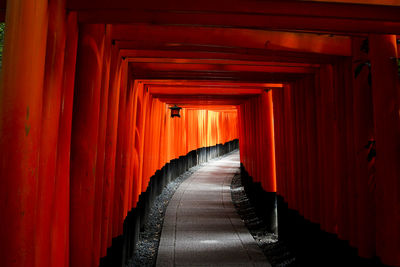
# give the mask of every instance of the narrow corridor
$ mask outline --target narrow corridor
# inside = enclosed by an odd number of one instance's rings
[[[164,221],[157,260],[157,266],[192,266],[196,265],[207,266],[270,266],[265,257],[244,225],[237,213],[231,199],[230,185],[233,176],[239,169],[239,152],[235,152],[219,160],[213,160],[196,172],[189,178],[183,182],[175,193],[168,206]]]
[[[126,267],[137,253],[140,239],[146,225],[154,222],[150,211],[165,188],[175,183],[168,200],[178,186],[179,177],[193,167],[202,168],[183,184],[170,204],[160,249],[159,265],[266,265],[265,259],[255,245],[256,241],[271,265],[283,267],[266,251],[254,229],[255,222],[242,217],[255,240],[254,242],[233,209],[229,188],[232,176],[239,181],[239,163],[241,188],[254,210],[252,216],[263,223],[263,231],[274,235],[275,247],[284,243],[292,254],[283,260],[306,267],[369,266],[400,266],[400,0],[204,0],[198,1],[176,0],[0,0],[0,267]],[[154,264],[157,254],[155,245],[145,251]],[[209,161],[234,151],[240,147],[240,154],[231,154],[220,161]],[[156,236],[158,241],[162,224],[158,223]],[[162,205],[163,217],[167,207]]]

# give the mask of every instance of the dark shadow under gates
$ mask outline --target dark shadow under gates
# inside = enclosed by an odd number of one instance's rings
[[[124,267],[134,254],[140,231],[148,218],[149,212],[154,200],[162,191],[165,186],[192,167],[235,150],[239,147],[239,142],[237,139],[226,143],[214,146],[201,148],[190,152],[186,156],[182,156],[167,163],[162,169],[157,171],[150,179],[149,185],[146,191],[140,195],[138,205],[129,212],[124,222],[123,235],[113,238],[112,245],[107,251],[107,257],[101,258],[100,267]]]

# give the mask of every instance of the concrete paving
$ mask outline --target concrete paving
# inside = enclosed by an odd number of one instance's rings
[[[232,177],[239,169],[239,153],[237,152],[220,159],[211,161],[182,183],[173,196],[167,208],[161,236],[157,259],[157,266],[271,266],[238,215],[231,199],[230,186]]]

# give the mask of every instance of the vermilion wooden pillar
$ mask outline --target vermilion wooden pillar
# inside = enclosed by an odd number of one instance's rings
[[[143,145],[144,149],[143,160],[143,170],[142,177],[143,181],[142,188],[142,192],[146,192],[148,184],[148,179],[151,175],[150,172],[153,159],[153,155],[149,153],[145,153],[148,151],[154,151],[155,148],[153,139],[154,135],[154,123],[152,120],[153,117],[155,112],[156,112],[154,108],[155,107],[154,102],[150,96],[150,98],[148,104],[148,110],[146,111],[146,115],[145,119],[146,121],[146,125],[144,133],[144,141]],[[177,146],[174,146],[175,149],[177,149]]]
[[[276,192],[276,169],[275,152],[274,129],[273,108],[272,95],[272,91],[262,93],[262,104],[261,108],[263,108],[264,116],[265,120],[259,122],[260,126],[265,128],[265,136],[263,136],[264,148],[264,155],[262,163],[265,167],[265,171],[263,174],[266,180],[265,185],[265,190],[268,192]]]
[[[127,84],[125,76],[127,77],[127,65],[125,59],[121,71],[121,77],[119,102],[118,121],[117,145],[116,152],[115,174],[114,195],[114,200],[112,209],[113,213],[112,230],[112,237],[118,236],[122,234],[123,206],[123,195],[125,183],[125,170],[126,166],[124,164],[125,156],[125,148],[127,133],[127,127],[126,123],[127,111],[126,107],[127,105],[127,99],[128,93]]]
[[[143,113],[142,109],[143,89],[143,82],[138,82],[135,87],[136,103],[135,122],[134,126],[135,131],[134,146],[134,153],[133,157],[134,161],[134,169],[133,176],[134,174],[133,196],[133,205],[135,208],[141,191],[141,178],[139,175],[140,162],[139,155],[140,147],[142,146],[141,142],[141,128],[143,122],[142,117],[142,113]],[[166,133],[166,131],[163,132]]]
[[[129,202],[131,191],[130,192],[133,176],[132,178],[131,171],[131,164],[133,148],[132,144],[133,132],[134,125],[132,124],[133,118],[134,96],[133,87],[130,79],[128,77],[127,88],[127,97],[126,116],[125,121],[126,129],[125,146],[123,151],[124,155],[124,160],[123,165],[126,166],[122,175],[126,178],[125,179],[123,190],[123,198],[121,218],[121,224],[122,224],[127,214],[130,209],[129,205],[130,201]]]
[[[354,176],[350,175],[353,161],[353,153],[351,152],[352,144],[352,138],[347,138],[348,134],[352,137],[351,129],[352,125],[352,78],[353,77],[351,61],[347,58],[338,60],[334,67],[335,87],[334,95],[335,99],[335,115],[336,119],[335,140],[335,147],[336,153],[335,158],[336,164],[336,180],[335,185],[336,189],[337,225],[337,233],[339,238],[345,240],[349,240],[350,236],[350,226],[352,222],[350,219],[350,213],[354,212],[349,208],[351,205],[349,195],[354,192],[349,191],[350,183],[354,178]],[[348,119],[351,119],[350,123]]]
[[[282,102],[281,112],[282,112],[281,118],[282,118],[281,122],[282,126],[282,137],[281,135],[282,141],[281,140],[282,146],[282,151],[281,151],[283,159],[282,158],[283,164],[282,168],[284,171],[284,176],[281,181],[282,187],[284,194],[281,196],[283,196],[285,201],[288,202],[290,196],[289,192],[290,190],[289,186],[290,172],[290,161],[288,161],[290,152],[287,147],[288,147],[288,127],[286,111],[287,105],[287,100],[285,97],[286,92],[287,88],[285,85],[281,90],[282,90],[281,96],[282,98],[281,102]],[[277,179],[279,179],[278,176]]]
[[[137,178],[137,172],[138,162],[136,146],[136,138],[138,138],[137,130],[138,112],[139,114],[138,106],[140,109],[140,102],[139,97],[140,93],[138,89],[138,83],[131,78],[130,85],[132,87],[133,97],[133,106],[131,122],[131,134],[130,138],[131,146],[131,158],[130,162],[129,175],[131,178],[130,193],[130,197],[128,209],[129,211],[136,206],[136,199],[138,195]]]
[[[145,173],[144,166],[145,141],[145,138],[147,129],[149,122],[149,113],[151,113],[147,110],[151,107],[151,103],[149,95],[145,93],[143,97],[143,102],[144,102],[142,110],[143,111],[142,118],[142,125],[140,135],[141,139],[140,141],[141,145],[139,153],[140,164],[139,173],[140,180],[141,192],[145,192],[147,188],[147,184],[145,180],[144,173]]]
[[[299,154],[297,160],[299,163],[299,174],[298,178],[300,179],[300,194],[302,206],[301,213],[305,218],[309,218],[309,200],[308,202],[309,195],[308,184],[309,186],[308,177],[308,171],[307,162],[308,160],[306,142],[306,133],[305,131],[307,122],[305,118],[305,106],[306,102],[305,95],[305,90],[307,86],[304,78],[298,82],[297,93],[297,105],[298,110],[297,111],[299,120],[298,122],[299,144],[298,142],[299,150]]]
[[[397,70],[397,66],[396,61],[392,58],[397,58],[396,35],[370,35],[369,39],[372,76],[373,109],[375,121],[376,147],[376,215],[377,223],[376,242],[377,253],[381,258],[384,264],[400,266],[400,229],[399,225],[400,219],[400,153],[400,82]]]
[[[119,56],[118,48],[114,45],[112,47],[112,54],[110,72],[110,88],[108,100],[107,130],[106,135],[104,177],[103,209],[102,228],[102,232],[106,237],[102,239],[101,252],[102,257],[106,256],[107,248],[111,245],[112,235],[112,219],[113,215],[112,211],[114,196],[115,163],[116,157],[117,134],[120,90],[121,72],[121,59]]]
[[[277,191],[281,192],[280,194],[284,199],[287,203],[289,194],[288,193],[289,168],[288,155],[289,151],[287,149],[287,134],[288,136],[287,129],[287,122],[285,110],[286,104],[285,93],[286,88],[284,87],[280,89],[280,97],[281,99],[280,104],[281,106],[279,107],[281,115],[280,116],[281,132],[280,136],[281,140],[281,149],[279,153],[276,147],[276,154],[280,153],[282,158],[281,169],[282,175],[280,179],[277,173],[277,181],[280,180],[280,187],[281,188],[277,187]],[[274,93],[277,91],[276,89],[272,92]],[[274,107],[275,109],[275,104]]]
[[[247,107],[243,104],[241,105],[240,106],[240,119],[241,135],[240,139],[241,145],[241,160],[243,164],[247,169],[248,172],[249,170],[249,163],[248,165],[249,159],[248,160],[249,150],[249,139],[247,127],[248,127],[248,122],[246,113]]]
[[[347,227],[349,244],[353,247],[357,247],[355,243],[357,232],[357,213],[356,204],[357,200],[355,171],[356,159],[354,132],[354,86],[353,81],[354,77],[352,65],[352,57],[347,60],[345,71],[345,76],[346,86],[344,94],[346,99],[345,104],[346,114],[345,118],[346,128],[345,139],[346,137],[346,143],[345,152],[347,156],[346,162],[347,166],[347,171],[345,174],[345,179],[347,182],[347,203],[344,204],[344,209],[346,210],[348,217]]]
[[[135,118],[135,107],[136,101],[134,89],[134,82],[131,77],[128,82],[128,87],[131,93],[130,109],[129,113],[130,113],[128,124],[129,125],[128,140],[127,144],[128,148],[127,166],[126,173],[128,180],[128,184],[126,189],[127,195],[126,200],[127,200],[125,204],[126,214],[131,210],[132,206],[133,178],[134,180],[133,173],[133,157],[132,157],[134,150],[133,142],[135,130],[135,126],[134,122]]]
[[[254,140],[254,144],[251,147],[251,152],[253,157],[252,162],[251,174],[255,179],[256,181],[261,183],[264,184],[264,181],[262,181],[262,177],[260,173],[257,171],[261,168],[260,159],[260,152],[262,144],[261,139],[258,135],[262,135],[261,128],[259,122],[261,120],[259,114],[261,112],[263,112],[263,108],[261,107],[261,103],[260,98],[256,98],[253,103],[251,107],[251,112],[249,115],[250,118],[252,118],[252,123],[250,127],[251,130],[252,128],[252,135],[251,139]]]
[[[272,91],[273,99],[274,132],[275,146],[276,170],[277,194],[284,197],[284,187],[283,185],[286,178],[286,170],[284,158],[286,152],[284,148],[283,138],[285,134],[283,130],[284,119],[283,114],[283,89],[279,88]]]
[[[61,100],[63,77],[64,58],[66,38],[66,18],[65,1],[61,1],[51,0],[48,7],[49,17],[47,41],[46,60],[43,94],[42,123],[39,169],[39,176],[37,208],[35,234],[35,266],[42,267],[46,267],[50,266],[50,240],[52,228],[52,218],[53,206],[56,195],[55,186],[57,151]]]
[[[298,159],[301,163],[301,192],[303,204],[303,216],[308,219],[309,217],[309,203],[310,205],[309,196],[309,187],[308,189],[309,184],[308,179],[309,179],[307,162],[308,160],[308,155],[306,143],[306,126],[307,122],[305,116],[305,104],[306,106],[305,92],[307,85],[305,79],[300,80],[299,95],[299,102],[300,111],[299,109],[300,127],[300,149],[301,155]]]
[[[0,82],[0,182],[0,257],[2,266],[32,266],[34,259],[34,247],[36,200],[39,175],[39,160],[40,138],[42,115],[42,103],[43,81],[45,65],[48,13],[48,0],[33,1],[27,0],[8,0],[7,5],[5,41],[1,81]]]
[[[294,138],[295,134],[294,133],[294,119],[293,121],[294,113],[293,108],[294,108],[293,104],[293,100],[292,85],[285,85],[284,90],[284,97],[285,119],[286,128],[285,139],[286,147],[287,154],[286,152],[287,157],[286,159],[288,171],[287,172],[287,194],[288,192],[287,200],[289,208],[295,209],[297,207],[297,203],[295,200],[295,173]]]
[[[166,122],[166,117],[168,116],[166,106],[163,106],[161,113],[162,118],[160,129],[161,133],[164,133],[161,135],[160,144],[160,154],[159,165],[162,166],[166,163],[167,163],[167,160],[165,156],[166,152],[162,153],[161,151],[165,151],[166,146],[165,142],[169,140],[165,137],[166,127],[166,125],[165,120]],[[192,123],[192,125],[188,126],[188,132],[187,136],[189,137],[190,135],[191,139],[191,143],[187,142],[188,151],[191,151],[190,146],[191,145],[195,144],[197,140],[197,136],[193,134],[192,134],[195,129],[195,123]],[[188,113],[187,111],[187,116],[189,117]],[[191,119],[193,121],[192,116]]]
[[[74,100],[72,134],[71,147],[71,165],[70,172],[71,192],[70,197],[71,205],[70,209],[71,213],[70,220],[70,266],[92,266],[92,261],[94,212],[96,165],[98,138],[98,134],[101,80],[103,60],[103,50],[105,31],[104,25],[84,25],[80,27]]]
[[[260,182],[259,178],[261,178],[259,176],[255,175],[256,165],[256,157],[257,159],[256,151],[259,147],[260,146],[256,137],[257,128],[256,119],[256,110],[255,101],[254,98],[251,102],[251,104],[246,104],[248,105],[247,114],[246,113],[248,123],[248,127],[246,127],[249,132],[248,142],[249,146],[249,155],[248,155],[250,160],[248,164],[249,166],[249,174],[253,177],[255,182]]]
[[[143,186],[143,171],[144,139],[145,135],[146,123],[148,123],[146,120],[147,109],[148,103],[148,94],[141,92],[140,95],[141,110],[138,114],[138,118],[139,122],[137,123],[138,135],[139,137],[137,141],[138,144],[137,149],[138,156],[139,162],[139,167],[137,171],[138,179],[137,178],[138,183],[137,185],[139,189],[138,191],[140,196],[140,194],[144,191],[142,190]]]
[[[335,151],[334,142],[336,126],[335,117],[333,78],[333,72],[331,64],[321,68],[320,85],[320,106],[321,120],[318,128],[318,132],[321,136],[321,142],[320,144],[321,148],[319,156],[323,163],[321,177],[323,179],[321,196],[323,196],[321,208],[321,228],[326,231],[333,233],[335,232],[334,228],[336,223],[335,197],[336,193],[335,186],[335,173],[337,173],[335,169]]]
[[[260,119],[260,113],[264,111],[261,106],[260,97],[251,100],[249,109],[251,113],[248,113],[248,118],[251,123],[249,126],[249,130],[251,130],[251,134],[250,138],[251,142],[250,151],[252,157],[251,162],[250,174],[256,182],[259,182],[265,187],[261,174],[258,170],[262,168],[260,162],[260,156],[261,152],[260,152],[262,144],[260,136],[262,136],[261,128],[259,124]]]
[[[299,210],[300,214],[306,218],[308,218],[309,212],[309,203],[308,199],[309,195],[308,190],[308,170],[307,163],[308,159],[306,143],[306,133],[305,131],[307,123],[305,119],[305,90],[307,86],[304,78],[296,83],[295,91],[296,95],[296,118],[297,136],[298,144],[297,142],[298,150],[297,160],[298,164],[298,175],[296,176],[299,181],[299,192],[300,202],[301,206]]]
[[[326,175],[325,176],[326,169],[326,165],[325,146],[326,148],[325,139],[325,118],[326,114],[324,110],[324,99],[325,91],[323,87],[323,80],[325,76],[326,66],[321,66],[320,70],[315,77],[315,88],[316,110],[316,116],[317,144],[318,142],[317,150],[319,162],[318,175],[319,182],[320,188],[320,221],[321,229],[325,229],[326,221],[325,215],[326,209],[327,197],[325,193]]]
[[[101,242],[104,236],[101,230],[102,216],[103,195],[104,175],[105,151],[106,131],[107,123],[108,101],[109,90],[110,72],[111,50],[111,25],[106,26],[104,50],[102,73],[102,77],[101,90],[99,122],[96,167],[95,197],[94,218],[93,251],[93,266],[99,266]]]
[[[303,205],[304,204],[303,197],[304,193],[302,189],[302,178],[303,180],[301,169],[302,171],[302,158],[303,156],[301,152],[301,130],[300,132],[302,122],[300,116],[301,110],[300,101],[301,103],[300,94],[300,90],[298,83],[292,86],[292,94],[293,112],[294,110],[293,117],[293,130],[294,136],[293,134],[294,142],[294,171],[295,199],[297,207],[297,211],[302,215],[304,215],[303,210],[304,212]]]
[[[325,140],[328,149],[325,152],[328,159],[327,163],[328,167],[326,171],[327,185],[325,193],[328,195],[328,200],[326,209],[327,227],[325,230],[331,233],[337,233],[338,207],[338,193],[339,175],[341,171],[340,158],[340,152],[339,145],[341,147],[339,133],[339,117],[337,111],[339,107],[339,102],[337,98],[338,88],[337,76],[333,65],[329,65],[329,69],[327,78],[325,81],[327,86],[322,90],[326,90],[326,95],[325,103],[327,107],[326,112],[326,134],[328,138]]]
[[[347,185],[345,192],[347,196],[345,202],[342,202],[342,208],[345,212],[347,217],[342,219],[342,223],[345,228],[344,230],[346,234],[345,238],[350,241],[354,237],[357,230],[357,225],[356,223],[357,213],[353,211],[356,210],[355,174],[355,161],[354,138],[354,126],[353,103],[354,102],[353,83],[352,58],[343,59],[343,67],[340,68],[343,74],[344,88],[343,94],[345,99],[344,104],[344,108],[345,110],[343,126],[346,130],[343,134],[343,140],[346,144],[342,151],[346,157],[344,157],[342,162],[346,165],[346,167],[343,178],[344,182],[343,184]],[[340,127],[338,132],[341,132]],[[339,193],[341,189],[339,186]]]
[[[315,100],[315,86],[311,77],[307,82],[307,86],[305,94],[306,102],[305,113],[306,111],[307,128],[306,130],[307,134],[306,136],[307,140],[306,140],[308,155],[308,160],[307,162],[309,171],[310,179],[310,183],[309,187],[310,193],[310,218],[309,218],[311,222],[318,223],[320,218],[320,184],[318,175],[319,163],[317,152],[318,145],[317,144],[317,135],[316,112],[317,112]]]
[[[371,87],[368,83],[368,69],[365,68],[357,77],[353,79],[353,88],[354,92],[353,98],[354,102],[353,106],[354,128],[355,170],[355,192],[357,195],[354,212],[356,212],[356,226],[357,224],[356,236],[352,236],[349,243],[357,246],[359,255],[363,257],[371,257],[375,255],[375,185],[369,182],[370,176],[368,169],[368,150],[367,146],[369,141],[375,139],[374,134],[374,124]],[[363,40],[359,38],[354,38],[352,44],[353,58],[353,62],[362,62],[368,59],[368,55],[360,50]],[[353,69],[354,71],[359,63],[355,63]]]
[[[244,144],[244,125],[243,114],[242,109],[243,111],[243,105],[239,105],[237,110],[238,114],[239,135],[240,142],[239,146],[240,146],[239,154],[242,165],[245,159],[244,156],[245,145]]]
[[[50,255],[51,259],[50,266],[69,267],[69,234],[70,194],[70,150],[71,138],[72,116],[76,60],[78,36],[77,14],[73,12],[68,14],[67,19],[67,33],[64,64],[64,70],[61,100],[63,107],[60,111],[60,116],[58,129],[57,162],[55,185],[55,189],[57,196],[54,200],[52,215],[53,215],[51,230],[51,250]]]
[[[307,143],[307,127],[308,121],[306,117],[306,110],[307,100],[305,96],[308,85],[306,78],[301,80],[300,95],[301,107],[300,114],[300,118],[301,122],[300,124],[301,136],[300,134],[301,140],[301,151],[302,157],[300,157],[302,166],[302,184],[303,214],[306,219],[310,219],[310,203],[311,205],[310,196],[311,192],[309,187],[311,184],[309,179],[310,179],[308,164],[309,159]]]

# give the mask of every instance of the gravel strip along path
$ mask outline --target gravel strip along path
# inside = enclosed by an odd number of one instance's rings
[[[164,188],[162,192],[155,200],[149,214],[149,218],[144,226],[144,230],[140,232],[136,250],[133,258],[127,264],[128,267],[141,266],[155,266],[157,257],[159,244],[165,213],[170,200],[181,183],[202,167],[207,164],[207,162],[193,167],[170,183]],[[236,153],[237,149],[221,157],[210,160],[211,161],[218,160],[232,153]]]
[[[161,233],[165,212],[169,202],[179,185],[193,174],[197,170],[205,164],[203,164],[193,167],[170,183],[165,187],[160,195],[156,198],[149,214],[149,218],[144,227],[144,231],[141,231],[139,235],[139,239],[135,253],[134,258],[130,260],[127,266],[131,267],[138,266],[155,266],[158,249]]]
[[[236,208],[239,215],[244,222],[246,226],[260,248],[261,248],[268,260],[274,267],[299,266],[296,262],[296,258],[292,254],[282,240],[280,240],[276,234],[270,233],[266,230],[266,224],[260,219],[258,217],[254,208],[251,204],[242,185],[240,173],[236,173],[232,180],[231,189],[232,200]]]

